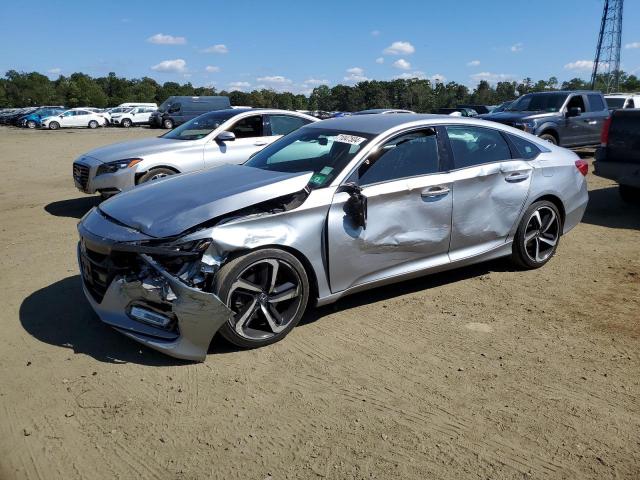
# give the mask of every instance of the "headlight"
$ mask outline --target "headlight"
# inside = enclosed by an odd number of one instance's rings
[[[96,175],[99,175],[109,173],[114,173],[122,169],[131,168],[144,160],[140,158],[129,158],[103,164],[98,167]]]
[[[536,125],[535,121],[526,121],[515,124],[515,126],[520,128],[526,132],[531,133],[535,130],[536,126]]]

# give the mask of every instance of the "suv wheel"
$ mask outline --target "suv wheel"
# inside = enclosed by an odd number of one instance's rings
[[[167,119],[163,120],[163,127],[166,129],[173,129],[174,125],[174,122],[170,119]]]
[[[555,136],[551,134],[547,133],[541,134],[539,138],[548,142],[554,145],[558,145],[558,142]]]
[[[131,127],[132,123],[130,119],[126,118],[124,119],[123,119],[121,123],[122,127],[127,128]]]

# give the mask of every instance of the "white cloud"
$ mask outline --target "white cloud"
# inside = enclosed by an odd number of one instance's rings
[[[430,78],[433,82],[442,83],[443,83],[446,81],[446,77],[440,74],[435,74],[430,77]]]
[[[383,54],[394,55],[409,55],[415,52],[415,47],[409,42],[399,41],[395,41],[390,46],[383,50]]]
[[[484,72],[479,72],[481,73],[474,74],[470,76],[473,81],[478,82],[484,80],[490,83],[496,83],[502,81],[510,81],[515,79],[515,76],[511,74],[498,73]]]
[[[370,80],[364,74],[364,69],[357,67],[353,67],[346,70],[346,72],[349,74],[343,78],[346,81],[355,83]]]
[[[166,45],[183,45],[187,43],[186,38],[179,36],[166,35],[161,33],[159,33],[147,38],[147,42],[155,44]]]
[[[518,42],[510,47],[510,51],[515,53],[523,50],[524,46],[522,42]]]
[[[216,66],[212,66],[210,65],[205,67],[205,71],[209,73],[213,73],[218,72],[220,71],[220,67]]]
[[[592,71],[594,64],[594,62],[590,60],[576,60],[578,61],[568,63],[564,65],[564,68],[568,70],[579,71]],[[598,66],[606,68],[609,64],[602,62]]]
[[[478,60],[473,60],[469,62],[468,61],[467,66],[471,67],[475,67],[480,66],[481,62]]]
[[[380,35],[381,32],[378,30],[374,30],[370,32],[371,36],[372,36],[376,37]]]
[[[376,58],[375,62],[378,64],[383,64],[384,62],[384,57],[379,57],[377,58]]]
[[[283,85],[287,85],[292,83],[293,82],[289,79],[283,76],[278,75],[276,76],[268,76],[256,78],[258,82],[262,82],[268,84]]]
[[[228,87],[232,90],[244,90],[248,89],[251,85],[249,82],[241,81],[237,81],[235,82],[229,82]]]
[[[393,64],[394,67],[403,70],[409,70],[411,67],[411,63],[403,59],[396,60]]]
[[[625,45],[625,49],[640,49],[640,42],[633,42]]]
[[[421,80],[426,79],[426,75],[424,72],[416,70],[417,71],[403,73],[392,78],[397,79],[406,79],[404,80],[413,79],[419,79]]]
[[[201,51],[204,53],[210,53],[225,54],[229,52],[229,51],[226,45],[222,44],[217,44],[206,48]]]
[[[186,72],[186,64],[185,60],[181,59],[176,59],[174,60],[165,60],[151,67],[152,70],[159,72],[164,72],[181,73]]]
[[[323,79],[318,79],[310,78],[306,80],[302,83],[306,86],[319,85],[324,85],[329,84],[329,80]]]
[[[62,71],[62,69],[58,67],[56,67],[48,70],[47,73],[54,75],[60,74]]]

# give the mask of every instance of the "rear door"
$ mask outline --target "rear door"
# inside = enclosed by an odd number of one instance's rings
[[[599,143],[602,130],[605,120],[609,117],[609,112],[605,102],[600,94],[592,93],[594,94],[587,94],[587,111],[584,120],[586,123],[587,135],[584,141],[589,144],[595,144]]]
[[[258,114],[248,116],[237,120],[228,130],[234,133],[236,138],[234,141],[222,142],[212,141],[207,144],[204,151],[206,168],[224,163],[239,164],[243,163],[254,153],[262,149],[268,143],[268,139],[264,137],[265,132],[263,115]]]
[[[367,228],[356,226],[351,216],[347,214],[349,194],[345,192],[336,193],[329,211],[327,224],[329,273],[332,292],[339,292],[348,288],[420,270],[449,262],[448,251],[451,228],[452,199],[450,178],[442,159],[435,128],[422,128],[394,136],[366,158],[349,180],[358,184],[367,200]]]
[[[446,129],[453,156],[454,169],[451,173],[453,200],[451,240],[449,254],[451,261],[455,261],[481,254],[504,244],[516,222],[528,196],[533,169],[527,160],[512,150],[507,138],[497,129],[467,125],[449,125]]]

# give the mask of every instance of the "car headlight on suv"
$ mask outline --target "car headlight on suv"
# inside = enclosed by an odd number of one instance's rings
[[[514,124],[515,128],[519,128],[528,133],[533,133],[536,127],[536,124],[534,120],[527,120],[529,121],[525,121]]]
[[[99,166],[97,170],[96,175],[100,175],[110,173],[114,173],[120,170],[133,167],[144,160],[140,158],[130,158],[111,162],[105,163]]]

